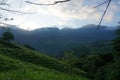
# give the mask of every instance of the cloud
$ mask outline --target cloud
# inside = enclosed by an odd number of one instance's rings
[[[120,4],[120,0],[118,3]]]
[[[109,13],[108,12],[104,18],[104,21],[107,22],[112,22],[114,15],[114,13],[110,12]]]
[[[42,14],[51,15],[67,21],[68,20],[72,19],[85,20],[89,20],[87,19],[92,20],[98,20],[100,17],[100,13],[94,8],[87,5],[84,5],[84,4],[83,0],[72,0],[72,1],[67,3],[61,4],[56,5],[47,7],[43,6],[33,6],[38,8],[33,8],[38,10],[37,11],[41,14],[42,12]],[[48,1],[50,0],[46,0]],[[41,1],[42,3],[42,0]]]
[[[67,3],[61,4],[60,4],[52,6],[34,6],[34,9],[38,9],[36,11],[41,14],[45,15],[54,16],[60,18],[62,20],[67,21],[75,19],[78,20],[91,20],[98,21],[102,15],[102,14],[104,11],[105,7],[104,5],[99,8],[101,9],[97,8],[93,8],[93,4],[94,6],[99,4],[100,3],[104,2],[104,0],[98,1],[100,0],[90,0],[90,2],[88,3],[84,0],[70,0],[72,1]],[[114,16],[115,12],[117,12],[119,8],[115,3],[112,3],[110,8],[109,13],[108,12],[105,18],[105,21],[111,21]],[[36,0],[39,2],[47,3],[49,2],[53,2],[50,0]],[[57,0],[52,0],[55,1]]]
[[[103,0],[88,0],[90,1],[86,0],[72,0],[66,3],[59,4],[50,6],[42,6],[27,4],[28,5],[23,5],[22,9],[21,10],[21,11],[28,12],[34,12],[37,14],[29,15],[32,19],[31,19],[26,23],[23,25],[21,26],[27,26],[27,28],[30,24],[32,27],[33,28],[35,28],[35,26],[47,26],[56,25],[54,24],[59,25],[73,25],[77,26],[76,25],[75,21],[78,21],[79,24],[82,24],[81,20],[82,21],[86,22],[86,24],[88,24],[87,22],[91,22],[96,23],[94,22],[99,22],[100,19],[105,9],[106,5],[103,5],[97,8],[93,8],[93,6],[95,6],[105,1]],[[104,18],[104,22],[112,22],[116,16],[116,13],[120,12],[120,8],[119,7],[118,2],[115,2],[113,1],[110,6],[107,12],[107,13]],[[31,1],[39,3],[43,3],[44,4],[49,3],[53,3],[55,1],[59,1],[57,0],[29,0]],[[18,23],[23,22],[25,20],[26,16],[18,17],[17,15],[16,19]],[[120,5],[120,0],[119,3]]]
[[[116,16],[119,11],[120,13],[119,5],[116,4],[118,3],[112,2],[109,8],[105,17],[104,18],[106,22],[110,22],[114,21],[115,18],[118,17],[120,18],[120,16]]]
[[[93,20],[98,21],[102,15],[102,14],[104,10],[105,6],[101,7],[101,11],[98,7],[98,10],[97,8],[93,8],[93,5],[97,5],[98,0],[91,0],[89,3],[89,4],[85,2],[83,1],[85,0],[72,0],[72,1],[67,3],[54,5],[55,6],[36,6],[32,5],[32,11],[36,11],[37,12],[40,14],[44,15],[57,17],[61,19],[61,20],[68,21],[75,19],[78,20]],[[105,21],[112,21],[109,19],[112,19],[114,15],[113,13],[113,9],[115,11],[117,11],[118,7],[119,6],[114,6],[117,4],[113,3],[115,4],[112,3],[110,10],[111,10],[110,14],[108,13],[105,18]],[[37,0],[38,3],[52,3],[53,1],[57,1],[55,0]],[[92,2],[95,3],[97,4],[92,4]],[[91,5],[90,3],[91,1]]]

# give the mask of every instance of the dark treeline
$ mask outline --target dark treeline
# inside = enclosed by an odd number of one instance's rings
[[[104,46],[103,50],[104,48],[105,50],[105,45],[101,44],[96,44],[95,43],[94,48],[86,47],[79,47],[75,49],[67,51],[65,51],[63,57],[60,59],[65,62],[66,65],[71,64],[68,66],[72,67],[74,66],[85,71],[86,73],[87,71],[86,77],[88,77],[92,80],[120,80],[120,52],[120,28],[115,31],[116,37],[116,38],[111,41],[110,42],[109,49],[112,49],[109,51],[110,50],[106,51],[107,50],[103,51],[99,49],[97,50],[92,50],[94,51],[90,53],[91,49],[94,49],[101,46]],[[78,55],[81,53],[85,53],[86,54]]]

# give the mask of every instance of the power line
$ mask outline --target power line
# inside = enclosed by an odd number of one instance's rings
[[[21,0],[20,3],[19,11],[21,11],[22,6],[23,2],[23,0]]]
[[[97,29],[99,29],[104,17],[107,11],[110,4],[112,0],[107,0],[109,1],[106,1],[103,3],[93,8],[96,8],[103,5],[104,4],[108,3],[105,9],[105,11],[104,11],[99,23]]]
[[[28,16],[24,21],[17,25],[15,26],[19,26],[27,22],[31,17],[32,16]],[[31,6],[30,4],[29,13],[31,13]]]
[[[95,8],[96,8],[105,4],[109,2],[109,0],[106,1],[94,7]]]

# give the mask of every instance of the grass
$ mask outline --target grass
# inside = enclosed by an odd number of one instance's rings
[[[85,74],[84,71],[79,70],[74,68],[75,69],[70,69],[70,70],[61,62],[55,59],[45,55],[41,53],[39,53],[35,51],[30,50],[22,46],[15,44],[7,43],[3,41],[0,41],[0,55],[6,56],[11,58],[16,60],[12,60],[14,61],[18,60],[23,62],[30,63],[41,66],[46,67],[52,69],[54,69],[58,71],[69,73],[72,74],[70,73],[79,74]]]
[[[83,78],[81,74],[85,72],[75,68],[71,70],[70,70],[59,61],[55,59],[40,53],[28,49],[23,47],[23,46],[11,43],[7,43],[4,41],[0,40],[0,80],[88,80],[88,79],[84,77]],[[75,75],[74,73],[78,73],[79,75]]]
[[[22,63],[19,61],[13,59],[6,56],[0,55],[0,71],[6,71],[16,69],[21,66]]]
[[[46,69],[48,70],[44,69],[39,70],[29,69],[19,69],[11,71],[8,72],[0,73],[0,80],[89,80],[86,78],[74,75],[69,75],[64,73],[56,72],[58,71],[53,71]]]
[[[21,46],[14,45],[9,43],[6,44],[5,42],[3,43],[4,42],[0,43],[0,54],[10,57],[16,59],[26,62],[28,62],[39,65],[46,67],[52,68],[56,69],[54,68],[59,68],[61,66],[59,61],[56,60],[43,54],[30,50]]]

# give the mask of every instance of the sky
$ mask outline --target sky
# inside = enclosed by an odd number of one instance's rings
[[[5,11],[1,11],[1,14],[4,14],[4,16],[11,17],[15,19],[13,21],[9,21],[5,22],[13,25],[17,25],[19,27],[23,29],[27,29],[31,30],[39,28],[48,27],[53,27],[55,26],[59,28],[69,27],[72,28],[77,28],[81,27],[85,25],[92,24],[98,24],[103,13],[105,9],[106,5],[106,4],[103,5],[97,8],[94,8],[94,6],[98,5],[106,1],[107,0],[72,0],[68,2],[64,3],[62,3],[50,6],[42,6],[25,3],[25,0],[7,0],[11,7],[8,7],[8,9],[15,10],[27,13],[32,13],[30,14],[24,14],[22,15],[14,13],[10,13]],[[112,1],[110,5],[101,25],[113,26],[117,26],[119,21],[120,21],[120,0],[112,0]],[[44,4],[48,3],[52,3],[55,1],[59,1],[57,0],[30,0],[28,1]]]

